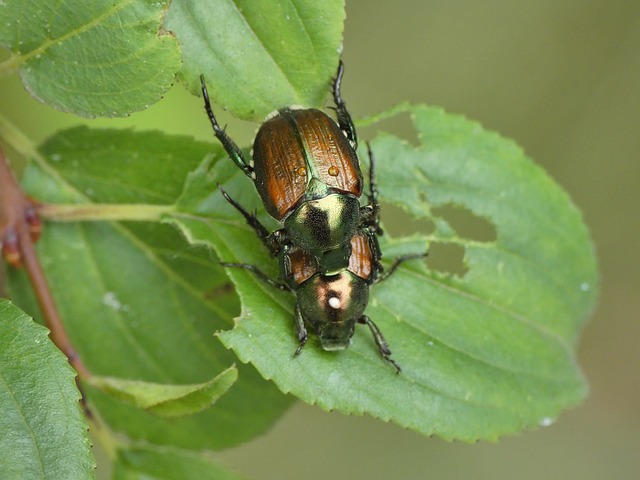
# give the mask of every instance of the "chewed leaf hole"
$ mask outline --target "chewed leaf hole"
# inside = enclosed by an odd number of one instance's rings
[[[409,115],[398,115],[383,119],[370,126],[358,127],[358,136],[361,138],[373,138],[378,135],[381,131],[385,132],[406,140],[414,146],[419,146],[419,142],[416,130],[412,123]],[[376,157],[376,160],[382,161],[384,159]],[[374,156],[377,154],[374,149]]]
[[[434,224],[429,219],[417,219],[408,214],[405,210],[390,204],[384,204],[381,209],[381,214],[384,231],[394,237],[399,237],[406,236],[417,233],[430,234],[434,232],[435,228]]]
[[[430,269],[449,275],[463,276],[468,270],[464,262],[464,248],[459,245],[450,243],[432,242],[429,248],[429,253],[427,259],[427,264]]]
[[[497,237],[495,226],[488,221],[476,215],[466,208],[455,205],[449,204],[444,206],[431,209],[434,215],[445,219],[449,224],[457,233],[459,237],[480,242],[492,242],[496,241]]]

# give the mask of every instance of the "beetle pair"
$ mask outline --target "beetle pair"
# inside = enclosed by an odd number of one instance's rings
[[[253,265],[226,262],[226,266],[248,269],[264,281],[278,288],[290,290],[297,294],[295,322],[299,343],[296,356],[307,341],[307,325],[316,332],[324,350],[342,350],[349,346],[356,322],[367,324],[371,330],[381,355],[400,372],[400,368],[390,357],[391,353],[379,329],[364,313],[368,300],[369,286],[386,278],[404,261],[424,256],[423,254],[398,257],[387,272],[382,273],[377,235],[381,234],[379,208],[374,172],[374,160],[370,150],[370,179],[369,204],[361,207],[359,199],[363,192],[363,178],[356,152],[357,144],[356,130],[340,94],[343,66],[340,62],[332,90],[338,123],[319,110],[283,108],[271,115],[259,128],[253,147],[253,167],[246,161],[241,150],[219,125],[213,113],[203,76],[201,77],[204,102],[214,133],[234,163],[253,181],[266,209],[271,216],[283,223],[283,228],[271,233],[252,215],[220,189],[225,197],[244,217],[270,252],[280,260],[280,279],[274,281]]]

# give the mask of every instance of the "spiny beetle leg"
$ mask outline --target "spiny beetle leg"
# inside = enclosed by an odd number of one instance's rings
[[[369,142],[366,143],[370,161],[369,166],[369,187],[370,191],[368,195],[369,204],[361,208],[361,221],[362,225],[368,228],[377,235],[383,235],[383,231],[380,226],[380,205],[378,199],[378,193],[375,175],[375,158]]]
[[[224,129],[220,127],[214,114],[211,105],[205,81],[204,75],[200,75],[201,85],[205,108],[215,135],[221,143],[229,156],[236,165],[249,177],[254,179],[254,170],[252,166],[247,163],[241,150],[238,146],[227,134]]]
[[[380,274],[375,281],[375,283],[379,283],[383,281],[393,274],[401,264],[407,261],[411,260],[424,258],[428,256],[428,252],[423,252],[421,253],[404,255],[396,258],[389,268]]]
[[[295,322],[295,326],[299,344],[294,353],[294,357],[299,355],[302,349],[306,345],[308,338],[308,334],[304,322],[303,318],[298,305],[296,303]]]
[[[249,212],[231,197],[227,193],[219,183],[218,188],[224,197],[234,208],[240,212],[245,219],[248,225],[253,228],[256,234],[273,256],[277,255],[281,249],[283,244],[287,240],[283,236],[280,230],[270,233],[268,231],[255,215]]]
[[[398,375],[401,371],[400,366],[392,359],[390,358],[391,352],[385,339],[380,330],[374,322],[368,317],[368,316],[364,315],[357,321],[362,324],[366,324],[370,329],[374,337],[375,342],[382,357],[388,362],[396,368],[396,372]]]
[[[271,286],[278,289],[286,291],[291,291],[291,288],[287,284],[282,282],[278,280],[273,279],[270,277],[256,266],[254,265],[241,263],[221,262],[220,264],[225,267],[235,268],[239,268],[247,270],[253,273],[258,279]]]
[[[337,72],[333,82],[333,87],[332,92],[339,125],[341,130],[342,130],[354,149],[357,149],[357,145],[358,143],[356,130],[351,117],[346,108],[346,106],[342,98],[340,93],[342,77],[344,72],[344,66],[342,61],[340,59]]]

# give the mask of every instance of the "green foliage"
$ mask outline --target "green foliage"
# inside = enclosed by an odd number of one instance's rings
[[[160,27],[167,1],[98,0],[87,3],[81,0],[62,2],[51,2],[40,0],[4,0],[0,5],[0,44],[11,51],[11,58],[0,66],[0,74],[12,69],[17,69],[25,86],[34,97],[58,109],[86,117],[103,116],[122,116],[145,108],[159,100],[172,84],[175,74],[180,67],[180,52],[176,39]]]
[[[47,330],[36,324],[25,314],[6,300],[0,300],[0,412],[0,477],[8,479],[29,478],[59,478],[84,480],[93,477],[95,463],[79,403],[80,395],[75,384],[75,373],[64,356],[49,340]]]
[[[77,0],[60,4],[37,0],[4,0],[0,5],[0,17],[12,20],[0,22],[0,44],[11,51],[11,57],[0,65],[0,75],[18,70],[25,86],[34,97],[58,109],[86,117],[105,116],[123,116],[146,107],[162,98],[177,73],[193,93],[200,92],[199,74],[206,75],[212,97],[243,118],[260,120],[276,108],[294,104],[319,105],[325,97],[327,82],[335,70],[337,53],[340,48],[345,8],[341,0],[318,2],[303,0],[256,2],[219,0],[212,2],[195,2],[188,0],[174,0],[164,19],[168,1],[100,0],[89,5]]]
[[[145,221],[49,222],[37,250],[71,339],[94,378],[84,383],[90,407],[98,413],[107,450],[114,462],[114,478],[236,478],[201,451],[231,447],[264,432],[289,406],[293,395],[323,408],[355,414],[369,414],[425,434],[464,440],[490,439],[550,421],[585,397],[587,387],[575,360],[576,339],[594,303],[598,280],[593,250],[582,218],[565,193],[512,143],[463,118],[422,106],[403,107],[385,114],[410,113],[418,135],[419,145],[383,133],[373,140],[381,199],[434,226],[431,231],[406,238],[381,238],[385,261],[406,253],[421,252],[438,243],[464,249],[465,274],[444,273],[418,260],[406,263],[386,282],[373,286],[367,314],[381,327],[402,370],[399,375],[381,359],[365,326],[359,328],[347,352],[323,352],[313,334],[300,356],[294,359],[293,295],[269,287],[244,270],[223,271],[218,260],[252,263],[276,278],[277,266],[238,213],[219,195],[217,183],[271,227],[251,183],[226,157],[220,146],[160,133],[77,128],[57,133],[37,149],[24,173],[23,188],[43,203],[66,204],[70,217],[97,220],[137,219]],[[26,87],[37,98],[57,108],[84,116],[125,115],[158,100],[176,75],[195,94],[203,72],[213,99],[244,119],[260,119],[274,109],[288,104],[320,105],[338,61],[344,12],[341,1],[198,2],[174,0],[166,12],[166,2],[122,0],[86,3],[3,0],[0,43],[12,51],[0,68],[0,74],[18,70]],[[12,395],[0,392],[1,468],[65,468],[85,473],[91,466],[70,368],[44,336],[44,331],[3,302],[0,307],[0,371]],[[465,209],[495,227],[496,239],[480,240],[466,236],[440,209],[450,207]],[[26,311],[38,312],[24,272],[11,272],[9,289]],[[62,412],[64,423],[80,431],[72,441],[62,442],[56,429],[61,417],[48,415],[41,425],[19,424],[18,412],[39,409],[25,420],[39,421],[41,412]],[[42,447],[47,457],[35,458],[4,431],[16,431]],[[29,347],[44,357],[40,358],[22,353]],[[229,368],[238,358],[246,364]],[[52,371],[43,375],[41,361]]]
[[[221,372],[234,362],[234,357],[213,338],[214,331],[229,328],[238,304],[215,257],[204,249],[190,247],[171,226],[158,223],[92,223],[48,224],[46,234],[38,245],[43,264],[71,338],[91,372],[97,375],[172,385],[203,383]],[[52,203],[77,203],[84,206],[111,203],[144,205],[173,202],[180,191],[183,179],[212,148],[184,137],[171,137],[159,133],[75,128],[54,136],[41,147],[41,157],[24,172],[23,184],[28,191],[37,193],[39,199]],[[252,369],[242,366],[238,380],[213,408],[198,414],[169,420],[152,415],[92,389],[88,390],[101,415],[114,430],[154,443],[194,449],[220,449],[242,442],[263,431],[284,411],[290,401],[279,394],[273,386],[261,380]],[[28,297],[27,283],[14,283],[15,296],[25,302]],[[73,288],[80,281],[83,288]]]
[[[322,2],[303,0],[268,1],[258,2],[245,0],[206,2],[174,0],[164,25],[176,34],[182,48],[184,65],[181,74],[191,92],[200,92],[199,74],[205,74],[210,96],[241,118],[261,120],[276,108],[292,105],[320,105],[326,95],[327,83],[335,71],[337,55],[341,45],[344,14],[343,0],[326,0]]]
[[[201,412],[212,405],[236,382],[238,376],[236,367],[230,367],[209,381],[204,383],[187,385],[173,385],[153,383],[109,377],[100,377],[94,376],[87,379],[90,385],[138,408],[162,417],[173,418]]]
[[[114,465],[113,480],[138,480],[153,479],[176,480],[241,480],[242,477],[223,468],[214,461],[203,454],[199,455],[190,452],[146,446],[142,447],[136,447],[119,451]]]

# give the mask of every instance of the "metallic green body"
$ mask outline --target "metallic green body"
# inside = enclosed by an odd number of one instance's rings
[[[328,277],[317,274],[298,287],[296,291],[297,304],[296,309],[296,317],[297,329],[306,325],[310,327],[317,335],[324,350],[331,351],[343,350],[349,347],[354,331],[356,322],[361,318],[368,303],[369,295],[369,284],[346,269],[338,274]]]

